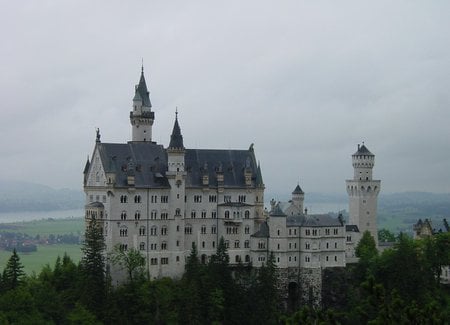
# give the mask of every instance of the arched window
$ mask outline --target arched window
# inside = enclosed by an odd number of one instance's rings
[[[141,236],[145,236],[145,230],[146,230],[145,226],[141,226],[139,229],[139,235]]]
[[[225,219],[229,219],[230,217],[230,213],[227,209],[227,211],[225,211]]]
[[[245,219],[249,219],[250,217],[250,211],[248,210],[246,210],[244,215]]]
[[[151,229],[150,235],[155,236],[157,235],[157,228],[156,226],[152,226]]]
[[[145,250],[145,244],[146,243],[142,242],[140,244],[140,250]]]
[[[121,220],[126,220],[127,219],[127,215],[126,211],[122,211],[121,216]]]

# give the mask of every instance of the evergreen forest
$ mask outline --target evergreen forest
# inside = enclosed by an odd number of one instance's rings
[[[86,231],[83,247],[83,257],[79,263],[74,263],[68,255],[56,259],[53,265],[47,265],[37,274],[25,276],[18,253],[14,250],[0,277],[0,324],[446,324],[450,318],[450,292],[448,286],[441,284],[440,278],[442,267],[450,264],[450,234],[444,233],[422,240],[414,240],[400,233],[394,247],[379,254],[370,233],[365,233],[357,248],[358,263],[345,268],[327,269],[323,272],[322,306],[316,306],[297,297],[288,297],[281,291],[273,256],[269,258],[265,266],[259,269],[254,269],[247,265],[230,266],[228,254],[223,239],[219,244],[216,252],[206,265],[199,261],[197,249],[194,245],[187,260],[184,276],[180,279],[165,278],[154,280],[145,272],[145,258],[135,249],[124,251],[117,247],[109,258],[111,262],[123,268],[127,280],[119,285],[112,285],[105,263],[105,248],[101,232],[93,220]],[[299,301],[294,306],[286,300]]]

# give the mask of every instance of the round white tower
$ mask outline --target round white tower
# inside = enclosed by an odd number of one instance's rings
[[[372,180],[372,172],[374,165],[375,155],[371,153],[364,144],[358,146],[357,152],[352,155],[352,163],[354,170],[354,176],[352,180],[346,180],[347,191],[349,198],[349,225],[354,225],[358,226],[361,235],[367,230],[371,233],[377,243],[378,243],[377,232],[377,197],[380,190],[380,180]]]
[[[140,80],[138,85],[135,86],[135,95],[133,99],[133,108],[130,114],[130,120],[132,127],[132,141],[148,142],[152,142],[152,127],[154,120],[154,112],[151,111],[151,107],[152,107],[149,96],[149,92],[146,85],[143,69],[142,66]]]

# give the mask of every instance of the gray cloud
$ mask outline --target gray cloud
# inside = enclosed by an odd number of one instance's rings
[[[2,154],[0,178],[14,178],[42,183],[57,187],[81,188],[81,170],[94,145],[95,127],[100,127],[104,142],[123,142],[129,140],[131,134],[128,118],[134,85],[138,81],[141,57],[144,64],[156,116],[154,127],[154,140],[167,145],[172,127],[175,107],[179,107],[182,130],[186,146],[204,148],[246,148],[253,142],[262,167],[266,186],[270,192],[288,194],[299,180],[305,191],[344,192],[344,179],[352,176],[350,155],[356,150],[356,143],[363,141],[377,155],[374,176],[382,179],[384,191],[420,190],[450,192],[448,126],[450,118],[448,86],[450,77],[450,23],[446,16],[450,5],[443,1],[379,1],[370,4],[357,1],[333,2],[287,1],[283,2],[259,1],[212,3],[208,1],[133,2],[41,1],[17,4],[8,3],[0,15],[0,55],[1,131],[0,147]]]

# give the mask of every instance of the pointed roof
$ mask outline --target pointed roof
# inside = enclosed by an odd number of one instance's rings
[[[300,188],[299,184],[297,184],[297,185],[293,192],[291,193],[294,194],[304,194],[303,190]]]
[[[132,100],[142,100],[143,106],[148,107],[152,107],[149,96],[149,91],[148,91],[144,75],[144,70],[142,65],[141,72],[141,74],[139,83],[135,88],[135,96]]]
[[[363,144],[361,145],[358,144],[358,148],[357,153],[356,151],[354,155],[366,155],[373,156],[375,155],[371,153],[365,145],[363,141]]]
[[[180,127],[178,121],[178,117],[177,119],[178,112],[176,112],[176,116],[174,125],[169,146],[169,148],[175,148],[184,149],[183,140]]]
[[[86,174],[88,172],[90,165],[89,157],[88,155],[87,159],[83,173],[84,174]]]
[[[262,174],[259,161],[258,161],[256,177],[256,185],[259,186],[263,186],[264,184],[262,176]]]

